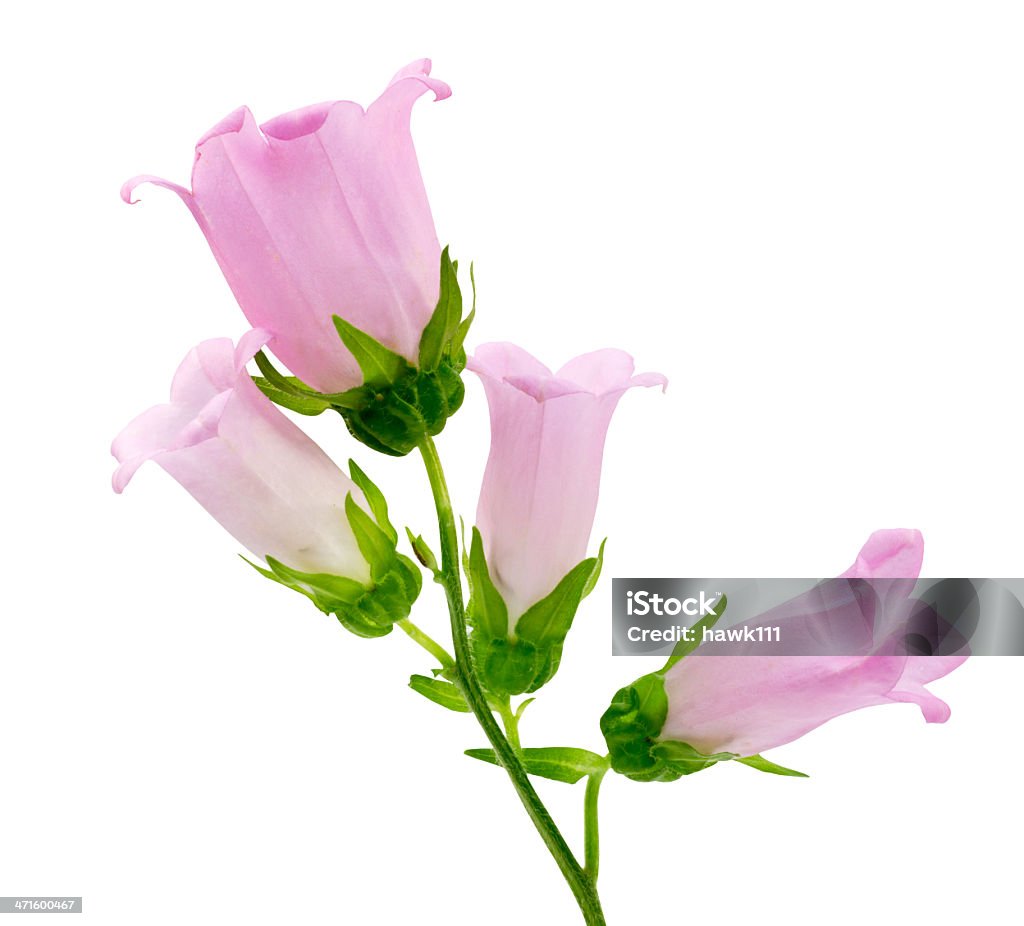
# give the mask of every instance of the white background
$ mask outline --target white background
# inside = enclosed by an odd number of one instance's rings
[[[158,468],[143,469],[123,498],[110,492],[109,439],[138,411],[164,400],[174,366],[199,339],[243,333],[244,320],[190,216],[173,195],[150,189],[132,210],[117,198],[122,180],[145,171],[187,183],[194,139],[242,102],[261,119],[326,98],[371,102],[397,68],[426,54],[455,93],[447,102],[417,104],[413,128],[441,240],[477,268],[481,310],[470,340],[514,339],[555,365],[587,349],[616,344],[671,378],[671,389],[627,395],[610,435],[595,539],[609,535],[605,580],[578,616],[560,673],[523,720],[527,744],[603,747],[596,721],[614,691],[647,663],[608,657],[611,575],[830,575],[847,567],[872,529],[917,526],[926,533],[926,575],[1021,575],[1020,422],[1024,223],[1024,21],[1019,4],[929,2],[652,4],[291,3],[23,4],[8,12],[0,42],[3,103],[3,599],[0,629],[0,894],[84,894],[87,924],[576,923],[573,901],[499,771],[460,754],[483,741],[468,717],[443,712],[404,687],[430,663],[403,635],[365,642],[241,564],[235,543]],[[1021,661],[979,658],[933,687],[954,709],[946,726],[926,726],[912,705],[849,714],[771,756],[814,777],[794,781],[723,766],[667,786],[608,780],[604,789],[602,891],[612,926],[647,922],[1012,922],[1019,909]],[[399,522],[430,532],[430,507],[417,461],[376,458],[326,416],[309,427],[340,461],[353,454],[386,489]],[[472,377],[465,407],[440,439],[460,511],[471,520],[486,451],[486,409]],[[541,783],[570,839],[579,846],[581,787]],[[446,621],[438,588],[426,588],[417,619],[440,636]]]

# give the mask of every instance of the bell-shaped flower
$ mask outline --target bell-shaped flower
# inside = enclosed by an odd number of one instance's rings
[[[825,652],[836,632],[842,635],[845,646],[857,646],[856,655],[799,655],[771,656],[721,656],[703,648],[674,664],[663,676],[668,709],[657,740],[685,743],[703,755],[726,753],[748,757],[796,739],[835,717],[862,708],[898,702],[917,703],[926,721],[944,723],[951,714],[947,705],[924,686],[961,666],[966,656],[913,656],[895,644],[905,636],[907,622],[913,618],[914,608],[907,598],[919,573],[923,555],[923,537],[915,530],[887,530],[874,533],[842,579],[867,579],[882,598],[880,612],[866,628],[856,624],[835,628],[813,626],[826,612],[789,615],[787,637],[809,642],[816,639]],[[759,624],[779,623],[774,616],[765,616],[754,621]]]
[[[415,364],[421,335],[438,301],[441,251],[411,138],[410,115],[414,101],[429,89],[438,100],[451,95],[447,84],[430,77],[431,62],[423,58],[400,70],[380,97],[367,110],[352,102],[323,103],[282,115],[259,126],[247,108],[238,109],[206,133],[197,144],[190,189],[146,174],[126,182],[121,195],[129,203],[138,184],[152,182],[177,192],[194,215],[249,323],[274,334],[273,350],[298,378],[323,393],[341,392],[364,382],[358,365],[339,337],[331,317],[339,316]]]
[[[298,572],[346,577],[362,584],[369,583],[371,571],[346,516],[346,497],[350,494],[361,507],[367,505],[363,492],[337,465],[260,391],[246,371],[246,364],[268,339],[268,333],[257,329],[243,337],[236,348],[228,338],[205,341],[188,353],[173,379],[169,403],[151,408],[132,421],[113,442],[112,453],[120,463],[113,477],[114,490],[121,493],[141,464],[151,459],[170,474],[247,549],[260,558],[270,558]]]
[[[505,342],[481,345],[467,365],[484,384],[490,412],[491,446],[480,494],[476,518],[491,579],[507,605],[510,631],[526,609],[546,596],[586,555],[597,504],[605,438],[615,407],[625,392],[634,386],[666,386],[666,377],[656,373],[634,374],[634,359],[617,348],[600,350],[574,358],[555,373],[519,347]]]

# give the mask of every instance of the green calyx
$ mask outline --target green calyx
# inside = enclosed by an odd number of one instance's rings
[[[351,578],[326,574],[304,573],[289,567],[270,556],[265,557],[268,569],[249,563],[262,575],[306,596],[323,612],[335,615],[341,624],[356,635],[368,638],[384,636],[391,632],[394,624],[408,616],[421,588],[422,580],[420,570],[409,558],[397,552],[397,532],[389,519],[386,501],[378,488],[354,462],[350,461],[351,478],[362,492],[370,510],[368,514],[349,494],[345,501],[346,517],[360,551],[370,567],[370,581],[366,584]]]
[[[685,743],[657,740],[669,709],[661,673],[652,673],[619,690],[601,719],[600,725],[609,749],[610,762],[613,770],[635,781],[671,781],[709,767],[717,762],[734,758],[732,753],[704,755]]]
[[[463,300],[457,277],[457,262],[451,261],[447,247],[441,254],[439,300],[422,334],[416,365],[337,315],[333,320],[339,336],[357,362],[363,375],[363,384],[342,393],[320,394],[293,377],[285,377],[273,367],[261,351],[255,358],[263,377],[255,377],[256,384],[274,402],[302,414],[317,415],[331,408],[339,413],[354,437],[373,449],[394,457],[408,454],[425,435],[436,436],[463,402],[465,391],[461,376],[466,364],[464,342],[475,313],[475,282],[474,306],[466,317],[462,318]]]
[[[683,776],[703,770],[720,761],[735,758],[733,753],[705,755],[685,743],[658,740],[669,709],[664,686],[665,672],[696,648],[697,643],[681,640],[662,669],[644,676],[618,691],[599,722],[608,747],[611,769],[635,781],[673,781]],[[694,639],[700,640],[703,627],[713,626],[724,612],[726,601],[724,597],[712,612],[695,626]]]
[[[659,739],[667,716],[668,700],[664,686],[665,674],[678,662],[689,655],[697,648],[705,627],[712,628],[724,612],[728,602],[724,595],[712,612],[694,626],[693,640],[680,640],[661,670],[641,677],[618,691],[599,722],[608,747],[611,769],[635,781],[672,781],[703,770],[723,761],[735,760],[742,764],[766,773],[796,777],[808,777],[802,773],[780,766],[758,755],[743,757],[731,752],[704,754],[686,742]]]
[[[499,698],[538,690],[553,677],[559,666],[563,645],[581,601],[596,586],[603,560],[603,542],[598,556],[584,560],[567,573],[550,594],[530,607],[510,630],[507,606],[491,579],[479,531],[474,527],[467,566],[470,588],[467,616],[472,632],[470,639],[481,680],[488,692]]]

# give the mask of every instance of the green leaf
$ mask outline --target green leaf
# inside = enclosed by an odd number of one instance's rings
[[[386,531],[379,526],[355,501],[351,493],[346,496],[345,505],[346,515],[361,553],[370,565],[371,575],[375,580],[390,569],[395,558],[395,544]]]
[[[766,773],[784,776],[809,778],[807,774],[779,765],[766,759],[760,755],[754,755],[746,757],[736,758],[737,763],[745,765]]]
[[[680,639],[677,643],[667,661],[660,671],[663,675],[673,666],[698,648],[701,643],[704,629],[713,627],[725,612],[728,603],[727,598],[723,593],[719,601],[712,610],[713,611],[692,626],[692,640]]]
[[[391,541],[392,545],[396,544],[398,537],[397,532],[389,519],[387,502],[382,492],[369,478],[354,461],[350,459],[349,468],[352,480],[361,490],[379,527],[387,534]]]
[[[517,621],[515,631],[516,637],[527,640],[540,649],[563,642],[567,635],[586,587],[598,562],[594,557],[580,562],[563,578],[549,595],[529,608]]]
[[[468,574],[470,589],[469,615],[475,629],[488,640],[506,639],[508,632],[508,613],[506,604],[491,580],[483,549],[482,538],[478,529],[473,527]]]
[[[440,580],[440,571],[436,557],[432,550],[421,535],[414,535],[410,529],[406,526],[406,533],[415,555],[420,563],[434,574],[436,580]]]
[[[369,384],[384,385],[395,383],[409,367],[408,362],[401,356],[383,345],[371,336],[357,328],[338,315],[333,315],[333,322],[344,344],[352,354],[363,373],[364,381]]]
[[[525,748],[519,752],[527,774],[571,784],[578,782],[581,778],[602,773],[608,768],[607,759],[587,750],[569,747]],[[500,765],[493,749],[472,749],[464,751],[467,756],[495,765]]]
[[[439,298],[435,309],[422,334],[419,347],[418,364],[421,371],[430,372],[437,369],[445,352],[446,345],[450,342],[458,329],[462,318],[462,297],[457,278],[457,265],[450,260],[448,246],[441,253]]]
[[[470,708],[458,688],[452,683],[438,679],[415,674],[411,676],[409,686],[418,693],[437,704],[449,710],[466,713],[470,712]]]

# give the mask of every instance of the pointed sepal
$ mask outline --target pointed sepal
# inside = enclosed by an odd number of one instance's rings
[[[758,754],[750,756],[737,758],[735,761],[765,773],[789,777],[793,777],[808,778],[809,776],[805,773],[782,766],[764,758],[763,756]]]

